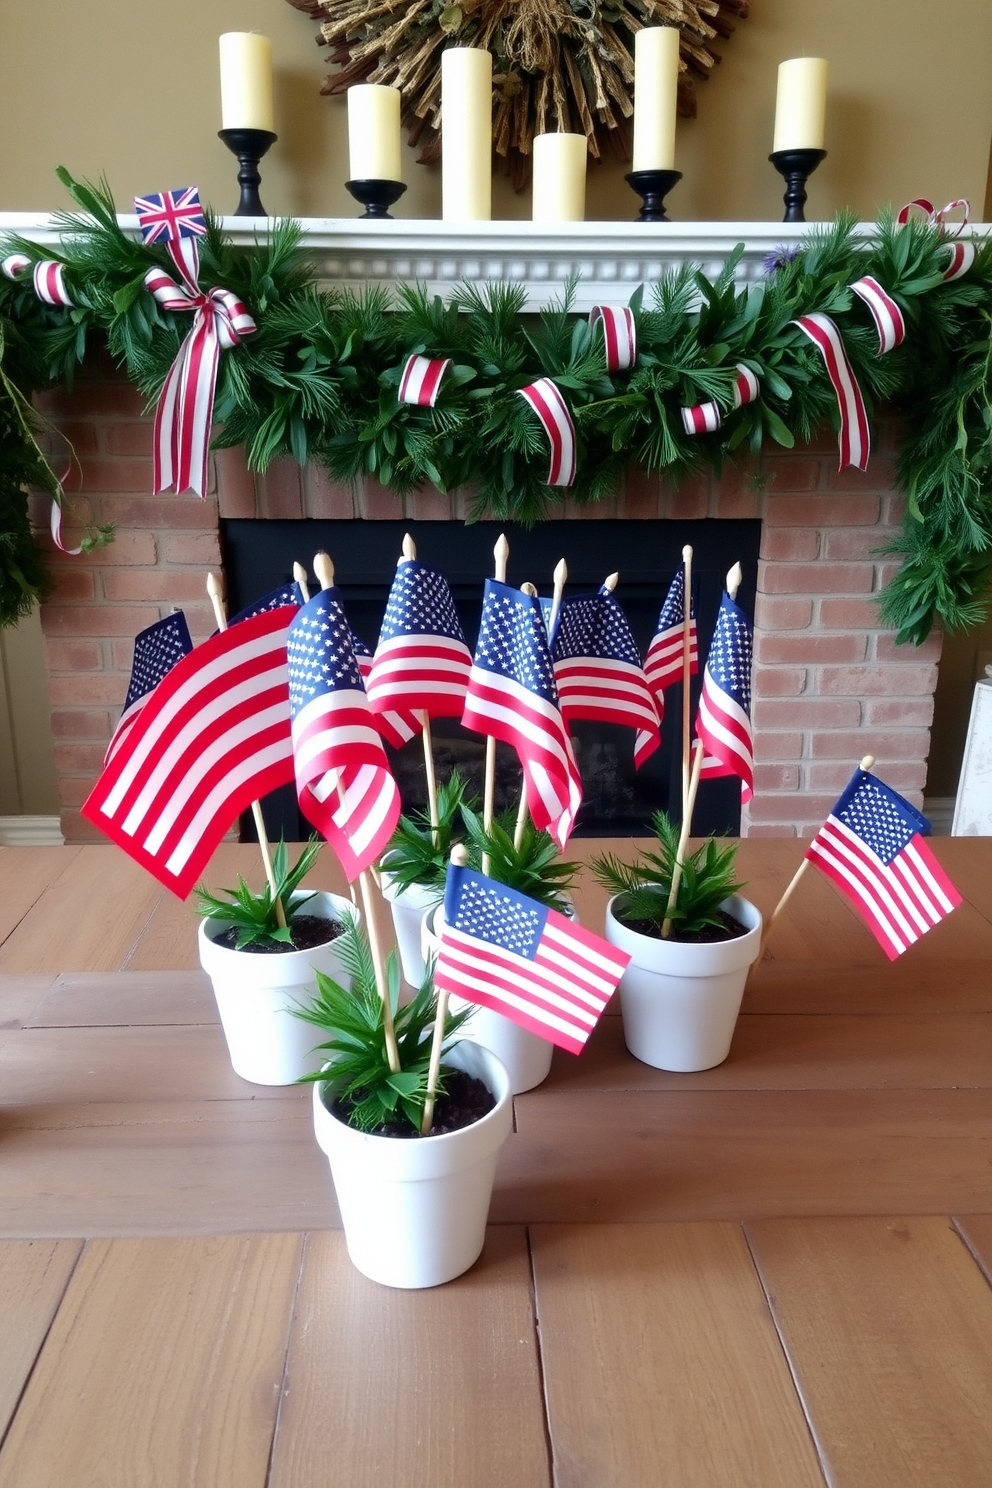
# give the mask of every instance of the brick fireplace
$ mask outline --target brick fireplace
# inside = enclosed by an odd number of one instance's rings
[[[621,496],[581,511],[566,503],[563,517],[644,519],[760,518],[762,525],[755,620],[754,706],[756,793],[742,820],[742,836],[807,835],[816,829],[862,754],[873,753],[885,780],[919,803],[924,785],[940,637],[919,648],[896,648],[892,634],[881,627],[874,599],[895,567],[877,552],[900,527],[902,499],[894,492],[894,421],[881,420],[868,472],[837,472],[836,436],[827,429],[812,447],[772,454],[716,477],[699,475],[677,489],[633,471]],[[136,392],[109,368],[94,367],[72,392],[46,393],[38,405],[70,438],[80,464],[74,508],[79,522],[116,522],[117,540],[104,550],[74,558],[53,552],[54,590],[42,613],[63,830],[67,841],[90,840],[97,834],[77,813],[97,774],[127,687],[134,634],[177,605],[185,609],[195,641],[214,629],[204,589],[205,572],[220,565],[219,518],[358,520],[365,519],[463,519],[465,498],[425,489],[400,499],[370,480],[353,489],[332,482],[320,468],[284,461],[253,478],[237,450],[214,455],[209,496],[151,496],[151,423]],[[38,528],[47,527],[47,515],[38,504]],[[670,576],[659,574],[659,597]]]

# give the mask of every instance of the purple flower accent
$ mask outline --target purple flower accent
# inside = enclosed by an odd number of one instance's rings
[[[799,256],[802,248],[798,245],[781,245],[763,257],[763,266],[767,275],[771,275],[793,261]]]

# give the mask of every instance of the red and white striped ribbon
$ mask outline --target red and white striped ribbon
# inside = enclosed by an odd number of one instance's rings
[[[636,328],[633,313],[628,307],[594,306],[590,314],[589,324],[592,331],[602,323],[605,355],[608,373],[633,368],[636,358]]]
[[[574,482],[576,471],[576,435],[571,415],[556,384],[550,378],[543,378],[517,391],[523,397],[537,415],[548,437],[551,453],[549,473],[547,483],[552,486],[569,486]]]
[[[15,281],[25,278],[28,271],[32,271],[35,293],[40,300],[50,305],[72,308],[74,303],[66,290],[63,263],[54,260],[33,261],[25,255],[15,254],[5,258],[0,266],[5,276]]]
[[[823,313],[815,312],[792,321],[814,342],[820,352],[837,398],[840,415],[839,449],[841,470],[850,465],[862,470],[867,468],[870,451],[870,434],[864,400],[847,356],[840,333],[832,320]]]
[[[686,433],[691,435],[715,432],[722,426],[722,416],[718,405],[714,401],[691,407],[683,407],[681,411]],[[737,409],[755,400],[760,392],[759,379],[751,369],[741,364],[737,364],[734,389],[733,408]]]
[[[164,383],[156,411],[154,431],[154,495],[173,485],[177,494],[191,488],[203,497],[206,488],[209,439],[220,351],[234,348],[244,336],[256,331],[256,324],[245,306],[231,292],[217,287],[204,294],[197,285],[199,258],[195,239],[183,238],[166,245],[184,284],[179,286],[160,268],[150,269],[144,283],[161,306],[172,311],[195,311],[195,320]]]
[[[905,225],[916,208],[930,224],[943,227],[956,226],[958,234],[967,225],[970,218],[971,203],[967,198],[956,199],[937,211],[930,200],[917,198],[903,206],[897,216],[897,225]],[[973,243],[958,239],[946,245],[950,254],[949,264],[942,277],[948,283],[967,273],[973,265],[977,251]],[[961,208],[964,216],[958,224],[948,223],[948,214]]]
[[[399,388],[398,400],[404,403],[434,407],[444,375],[453,363],[451,359],[431,359],[424,355],[411,355],[405,365]]]
[[[904,319],[898,306],[876,279],[866,276],[850,285],[851,290],[859,296],[869,308],[875,323],[879,338],[879,356],[897,347],[904,339],[906,331]]]

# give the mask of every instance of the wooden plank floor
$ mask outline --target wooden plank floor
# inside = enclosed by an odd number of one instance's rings
[[[992,1488],[992,840],[939,838],[934,846],[967,900],[960,910],[893,967],[821,876],[808,873],[748,987],[730,1058],[716,1070],[673,1076],[629,1057],[613,1005],[580,1060],[557,1051],[548,1082],[515,1101],[515,1128],[502,1154],[482,1261],[458,1282],[429,1293],[395,1293],[362,1279],[347,1258],[325,1160],[313,1141],[307,1091],[252,1086],[232,1074],[208,983],[197,966],[194,916],[112,848],[0,849],[0,1488],[223,1488],[383,1487],[672,1488]],[[801,843],[758,839],[740,849],[749,894],[768,912],[799,862]],[[259,875],[253,849],[224,844],[209,869],[213,885]],[[585,878],[576,899],[584,923],[599,928],[606,896]],[[325,853],[314,884],[343,892],[338,865]],[[575,843],[580,859],[606,844]]]

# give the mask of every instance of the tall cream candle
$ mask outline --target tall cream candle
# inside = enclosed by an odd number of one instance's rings
[[[560,133],[535,136],[533,142],[533,196],[532,217],[535,222],[551,223],[584,220],[587,153],[588,149],[585,135]]]
[[[270,39],[257,33],[225,33],[219,37],[222,116],[222,128],[254,128],[274,133],[274,120],[272,82],[272,48]]]
[[[635,40],[633,171],[674,169],[679,63],[679,30],[675,27],[651,27],[637,31]]]
[[[489,220],[492,214],[491,160],[492,156],[492,58],[488,51],[472,48],[447,48],[442,54],[441,132],[442,136],[442,215],[444,220],[464,221]]]
[[[391,86],[363,84],[350,87],[347,92],[350,171],[350,180],[402,180],[400,124],[401,91]]]
[[[824,144],[824,128],[827,86],[828,62],[821,58],[799,58],[786,61],[779,65],[773,147],[773,152],[791,149],[822,149]]]

